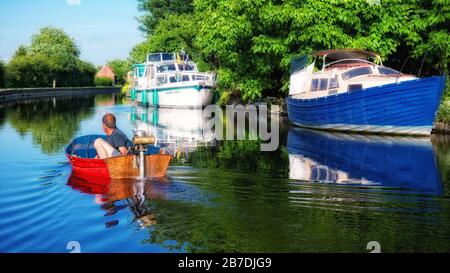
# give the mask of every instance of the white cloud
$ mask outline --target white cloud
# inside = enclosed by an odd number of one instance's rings
[[[81,5],[81,0],[66,0],[67,4],[67,5],[72,6],[76,6],[74,5],[78,6]]]

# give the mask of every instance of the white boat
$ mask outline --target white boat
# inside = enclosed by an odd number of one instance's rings
[[[146,63],[134,65],[134,71],[133,76],[134,84],[131,90],[131,97],[133,101],[137,101],[139,104],[157,107],[179,107],[200,108],[211,104],[214,97],[214,89],[216,85],[215,76],[213,73],[199,72],[195,63],[189,60],[188,55],[183,53],[179,54],[173,53],[152,53],[147,55]]]

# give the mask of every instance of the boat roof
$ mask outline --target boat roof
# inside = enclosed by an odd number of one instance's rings
[[[335,50],[327,50],[317,51],[312,54],[315,57],[326,57],[330,59],[336,60],[347,59],[367,59],[367,57],[373,57],[380,58],[379,54],[369,51],[357,49],[339,49]]]

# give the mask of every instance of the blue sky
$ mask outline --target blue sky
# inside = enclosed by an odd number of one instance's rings
[[[31,35],[37,32],[40,28],[50,25],[61,28],[74,38],[81,50],[81,58],[98,65],[115,58],[127,58],[129,53],[133,46],[144,40],[143,33],[138,30],[138,24],[135,18],[140,15],[137,9],[137,0],[0,0],[0,59],[8,61],[14,53],[17,47],[22,44],[29,45]]]

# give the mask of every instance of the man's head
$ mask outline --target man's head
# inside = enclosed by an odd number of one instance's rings
[[[116,130],[116,119],[114,115],[110,113],[108,113],[103,116],[102,121],[103,131],[107,134],[113,133],[112,132],[115,128]]]

